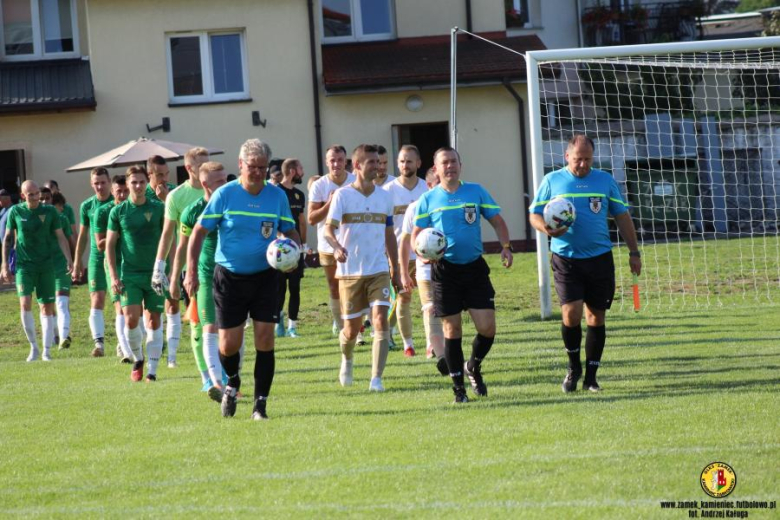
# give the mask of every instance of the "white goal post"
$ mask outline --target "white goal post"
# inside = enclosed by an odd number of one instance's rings
[[[595,140],[594,166],[611,172],[623,190],[639,234],[643,257],[642,298],[647,307],[664,308],[677,306],[744,305],[780,302],[780,75],[780,37],[756,38],[526,52],[533,185],[535,193],[546,173],[565,165],[563,156],[567,140],[575,133],[583,133]],[[539,289],[542,319],[552,316],[552,305],[548,237],[536,232]],[[621,254],[616,256],[617,286],[615,308],[630,308],[631,281],[619,236],[612,234]]]

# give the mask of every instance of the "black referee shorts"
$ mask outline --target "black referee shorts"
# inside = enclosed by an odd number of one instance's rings
[[[458,314],[464,310],[473,309],[495,309],[495,292],[489,277],[490,269],[483,257],[480,256],[477,260],[467,264],[457,264],[449,262],[443,259],[433,264],[432,271],[433,306],[435,316],[440,317]]]
[[[213,290],[218,328],[225,329],[237,327],[244,324],[248,315],[255,321],[270,323],[278,323],[279,319],[278,298],[278,273],[275,269],[269,268],[261,272],[245,275],[233,273],[217,263],[214,271]]]
[[[562,257],[556,254],[552,254],[552,266],[556,291],[561,304],[582,300],[592,309],[605,310],[610,308],[614,297],[615,287],[615,271],[612,251],[602,255],[585,259],[578,259]]]

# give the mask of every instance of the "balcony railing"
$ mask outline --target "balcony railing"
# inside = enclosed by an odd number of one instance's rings
[[[702,39],[700,17],[706,15],[703,3],[698,0],[667,2],[648,4],[638,4],[624,10],[618,10],[605,6],[596,6],[582,10],[582,24],[586,46],[604,46],[655,43],[698,40]]]

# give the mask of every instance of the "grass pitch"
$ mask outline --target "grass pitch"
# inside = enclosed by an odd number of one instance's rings
[[[687,518],[687,512],[662,509],[659,501],[709,500],[698,483],[703,467],[718,460],[733,466],[739,482],[729,500],[777,500],[780,487],[780,321],[777,307],[702,308],[634,313],[609,313],[607,345],[599,378],[603,393],[563,395],[560,385],[566,369],[558,321],[539,322],[534,255],[516,255],[516,265],[509,272],[498,267],[498,257],[489,257],[499,307],[497,341],[484,367],[490,397],[454,407],[450,385],[425,357],[421,322],[414,322],[418,356],[407,360],[398,350],[390,354],[383,395],[369,394],[370,346],[357,349],[354,387],[343,389],[337,383],[340,356],[336,338],[331,338],[325,284],[321,271],[309,270],[304,278],[300,338],[277,341],[277,370],[269,407],[270,422],[253,423],[249,398],[240,401],[236,417],[227,421],[202,392],[185,333],[176,370],[160,367],[156,384],[130,383],[129,368],[112,357],[90,359],[86,288],[76,288],[72,300],[74,346],[49,362],[24,363],[28,350],[19,322],[17,301],[13,293],[0,294],[0,516],[83,517],[311,517],[634,518]],[[252,354],[243,369],[244,391],[252,395]],[[771,518],[773,512],[750,510],[750,518]],[[113,312],[106,311],[107,330],[113,331]]]

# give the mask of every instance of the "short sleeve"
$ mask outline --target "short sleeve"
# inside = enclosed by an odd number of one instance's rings
[[[107,230],[115,232],[119,232],[121,229],[119,221],[120,206],[116,206],[110,210],[108,221]]]
[[[628,206],[624,201],[617,182],[610,175],[610,186],[608,206],[609,208],[609,213],[613,216],[617,216],[627,212],[628,210]]]
[[[74,211],[71,205],[66,203],[63,209],[63,212],[68,221],[70,225],[75,225],[76,223]]]
[[[326,177],[322,177],[314,182],[311,187],[309,194],[309,201],[313,203],[316,202],[327,202],[327,198],[324,197],[323,188],[325,185],[325,183],[320,181]]]
[[[52,206],[48,206],[49,212],[52,217],[52,221],[51,228],[52,232],[62,228],[61,220],[56,208]]]
[[[219,189],[213,193],[199,219],[198,222],[199,223],[210,232],[217,228],[224,214],[225,196],[224,196],[226,189]],[[168,218],[167,203],[166,206],[166,218]]]
[[[414,220],[416,208],[416,204],[411,204],[405,212],[402,223],[401,230],[402,235],[411,235],[413,231],[414,224]]]
[[[536,214],[544,214],[544,208],[551,198],[551,188],[546,176],[545,177],[535,194],[534,199],[529,209],[530,212]]]
[[[428,202],[428,198],[424,194],[419,200],[415,214],[414,223],[415,227],[426,228],[431,226],[431,218],[429,213]]]
[[[488,220],[499,214],[500,214],[501,208],[496,202],[487,190],[483,187],[479,185],[480,195],[480,212],[483,217]]]
[[[177,197],[178,193],[170,192],[167,197],[165,201],[164,218],[172,221],[179,222],[181,215],[181,210],[178,206],[176,202]]]
[[[89,210],[91,199],[88,199],[82,203],[80,207],[80,222],[82,226],[90,227]]]
[[[7,229],[12,230],[17,230],[17,225],[15,216],[16,214],[16,206],[13,206],[8,212],[6,219],[6,225]]]
[[[330,207],[326,222],[327,223],[335,227],[339,226],[342,220],[343,214],[343,196],[341,191],[337,190],[334,194]]]
[[[97,235],[98,234],[106,233],[107,229],[108,219],[109,213],[112,206],[104,206],[97,212],[93,228],[93,233]]]
[[[282,192],[279,197],[279,219],[278,230],[283,233],[285,233],[295,228],[295,221],[292,216],[292,214],[287,196]]]
[[[182,212],[180,224],[180,230],[181,234],[188,237],[191,236],[193,230],[196,223],[196,219],[192,218],[195,213],[193,206],[189,206]]]

